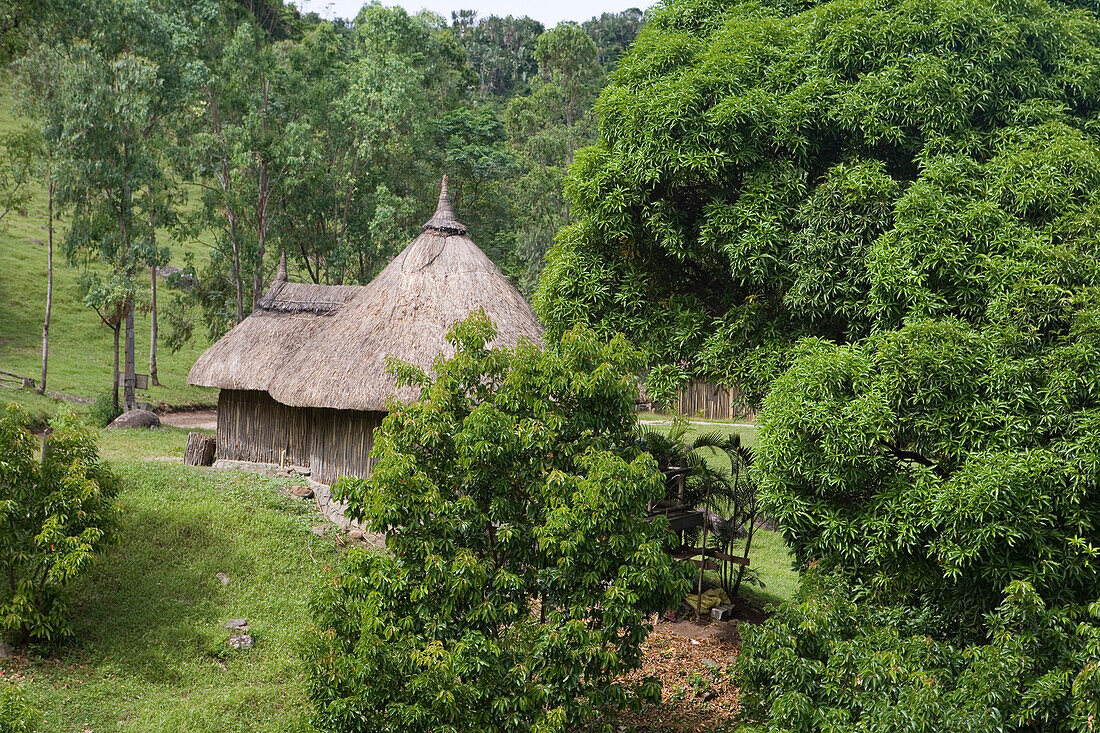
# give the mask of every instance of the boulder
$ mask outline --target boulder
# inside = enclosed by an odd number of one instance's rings
[[[107,429],[132,428],[159,428],[161,425],[159,418],[154,412],[147,410],[136,409],[125,412],[118,417],[107,426]]]
[[[254,643],[253,638],[247,634],[238,633],[230,636],[227,642],[230,647],[240,650],[246,650],[251,649]]]

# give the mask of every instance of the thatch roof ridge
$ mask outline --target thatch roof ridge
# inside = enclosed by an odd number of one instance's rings
[[[492,345],[513,347],[521,338],[538,343],[543,332],[528,302],[463,230],[460,234],[439,225],[441,209],[445,217],[450,208],[444,182],[436,215],[424,226],[422,233],[349,303],[329,326],[283,365],[279,376],[271,382],[270,392],[276,400],[292,406],[318,406],[358,410],[383,410],[391,397],[408,402],[418,397],[416,388],[399,388],[386,368],[389,355],[430,371],[436,356],[453,354],[453,348],[445,339],[450,326],[482,308],[497,326],[498,334]]]
[[[513,346],[521,339],[540,342],[542,330],[529,304],[470,238],[464,225],[454,217],[444,179],[436,212],[417,237],[367,286],[322,286],[276,281],[262,300],[261,307],[203,355],[189,374],[189,382],[232,389],[264,389],[277,401],[292,406],[383,411],[392,397],[407,402],[417,398],[416,388],[399,388],[387,369],[388,355],[430,370],[437,356],[454,353],[445,336],[451,326],[481,308],[497,326],[498,334],[492,346]],[[246,363],[255,374],[250,380],[242,377]]]

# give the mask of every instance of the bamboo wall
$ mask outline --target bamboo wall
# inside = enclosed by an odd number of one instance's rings
[[[380,425],[385,413],[352,411],[321,408],[293,408],[279,403],[262,391],[222,390],[219,396],[217,431],[217,457],[223,459],[309,467],[314,480],[330,484],[342,475],[368,476],[372,465],[369,454],[373,444],[373,431]]]
[[[310,438],[312,423],[310,410],[289,407],[277,402],[264,391],[221,390],[219,395],[217,429],[217,457],[222,459],[305,466],[309,466],[310,452]]]
[[[373,443],[373,431],[380,426],[385,413],[313,408],[313,428],[310,459],[311,478],[322,483],[331,484],[339,477],[345,475],[364,477],[368,476],[373,465],[369,456]]]
[[[699,380],[692,380],[678,392],[675,409],[678,414],[688,417],[701,417],[709,419],[755,419],[755,412],[748,404],[739,388],[733,387],[722,387],[712,383]]]

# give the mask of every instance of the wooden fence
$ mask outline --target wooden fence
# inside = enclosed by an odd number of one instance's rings
[[[673,407],[676,413],[690,418],[697,417],[712,419],[755,420],[756,412],[748,403],[740,389],[736,387],[724,387],[700,380],[692,380],[679,391]]]

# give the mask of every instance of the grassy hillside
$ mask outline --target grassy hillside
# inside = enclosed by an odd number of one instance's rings
[[[101,449],[126,479],[118,504],[121,523],[114,543],[89,575],[74,590],[74,616],[79,633],[75,641],[46,656],[0,661],[0,672],[25,674],[27,693],[45,717],[43,731],[117,733],[271,731],[309,731],[305,673],[299,654],[309,621],[308,597],[337,555],[331,531],[319,538],[309,529],[324,522],[312,502],[290,498],[277,490],[279,481],[245,473],[192,468],[162,458],[182,455],[186,431],[167,429],[159,431],[101,431]],[[227,645],[227,620],[246,617],[256,644],[250,651],[233,651]],[[226,586],[216,576],[220,571],[230,576]]]
[[[41,333],[46,295],[47,247],[47,202],[44,189],[36,185],[31,203],[24,212],[13,212],[0,226],[0,369],[37,379],[41,369]],[[100,323],[95,313],[80,303],[75,292],[81,269],[68,265],[60,251],[67,223],[63,220],[55,225],[55,291],[50,340],[48,390],[92,398],[111,389],[113,331]],[[139,400],[157,403],[180,404],[194,403],[211,404],[216,401],[215,391],[185,385],[186,373],[207,344],[200,342],[190,344],[175,355],[163,348],[158,351],[159,376],[164,386],[139,393]],[[138,373],[148,373],[149,316],[138,314],[136,326],[136,356]],[[15,118],[12,93],[8,87],[0,84],[0,131],[10,131],[22,123]],[[203,250],[201,243],[174,244],[162,233],[162,243],[172,247],[172,264],[182,266],[185,249]],[[162,283],[157,294],[165,297],[170,291]],[[0,391],[0,401],[6,401],[10,395]]]

